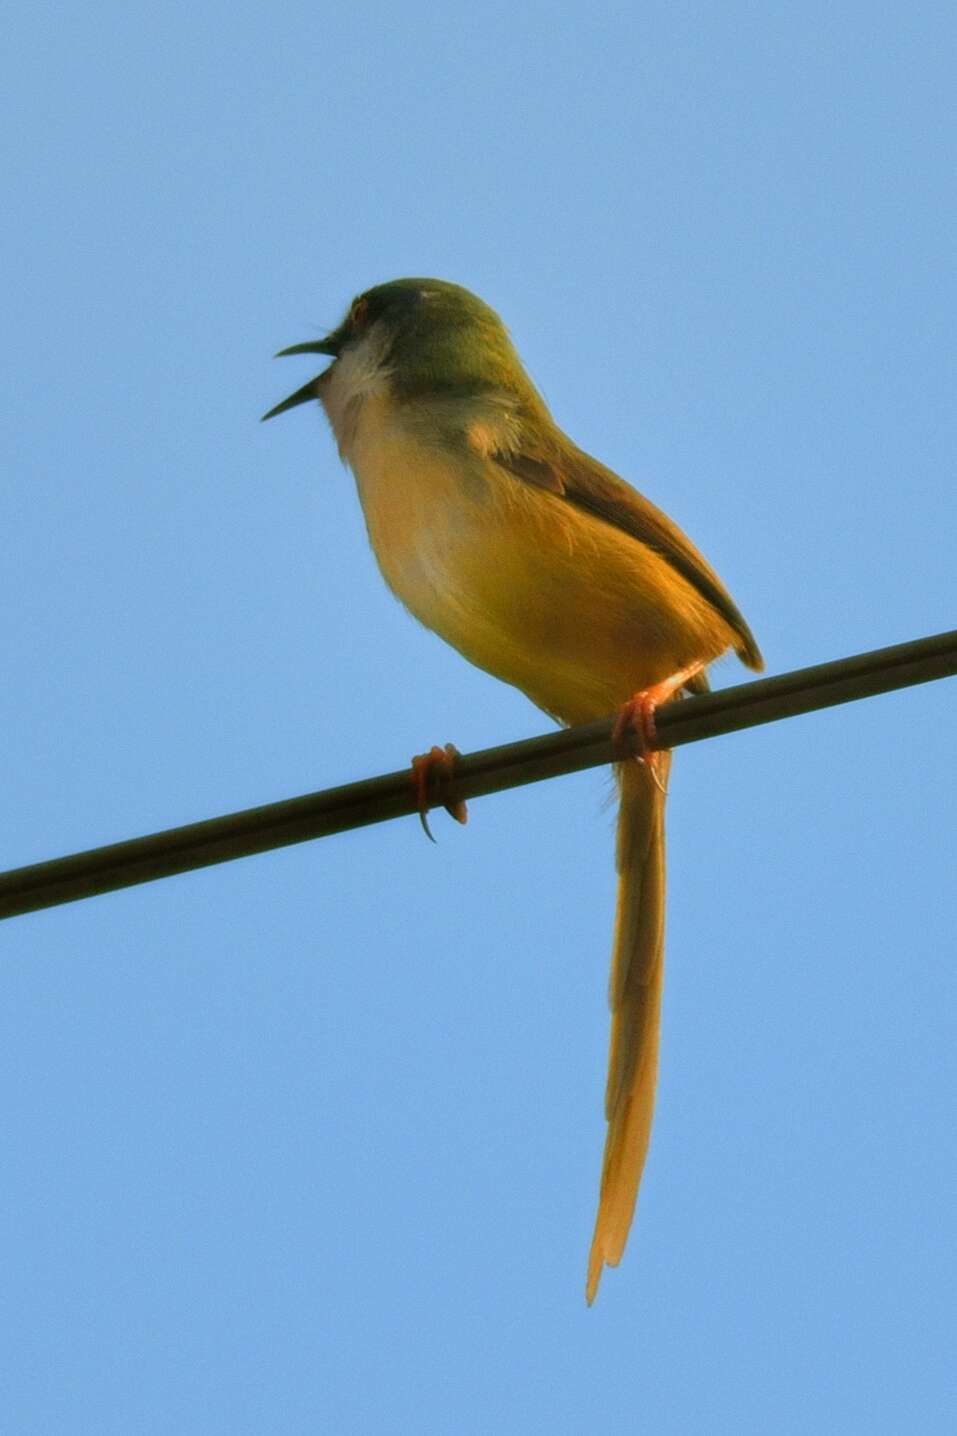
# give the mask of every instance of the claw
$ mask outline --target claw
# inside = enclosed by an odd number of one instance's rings
[[[705,667],[699,662],[688,666],[656,684],[634,694],[620,708],[612,733],[612,740],[616,745],[630,732],[638,740],[636,758],[647,765],[653,780],[663,795],[666,791],[660,775],[661,760],[656,745],[657,733],[654,714],[657,708],[682,688],[692,678]]]
[[[412,781],[417,800],[417,809],[423,830],[430,841],[436,842],[428,822],[428,812],[431,805],[429,791],[435,779],[447,782],[454,774],[456,761],[460,755],[454,745],[446,744],[443,749],[434,745],[427,753],[413,757],[411,761]],[[442,804],[456,821],[465,824],[467,820],[467,807],[463,799]]]

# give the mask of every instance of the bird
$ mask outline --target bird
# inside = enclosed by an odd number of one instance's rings
[[[458,284],[431,278],[404,278],[370,287],[352,301],[342,322],[325,337],[289,346],[280,355],[324,355],[333,362],[262,418],[266,419],[316,399],[326,414],[341,458],[354,474],[369,540],[384,581],[408,611],[478,667],[514,686],[561,725],[582,724],[617,712],[616,732],[634,727],[640,754],[617,764],[616,905],[609,986],[611,1022],[605,1101],[606,1129],[596,1216],[587,1266],[585,1298],[592,1305],[604,1267],[619,1264],[631,1225],[651,1130],[658,1062],[665,903],[664,808],[670,753],[652,751],[655,707],[667,698],[708,690],[706,666],[730,650],[755,671],[764,664],[751,630],[713,570],[683,532],[651,501],[575,444],[556,424],[496,311]]]

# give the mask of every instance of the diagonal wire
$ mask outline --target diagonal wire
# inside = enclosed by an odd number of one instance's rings
[[[206,866],[414,813],[418,807],[408,768],[400,771],[0,873],[0,918],[10,917]],[[667,704],[656,712],[657,747],[669,748],[957,674],[957,630]],[[451,803],[612,762],[635,752],[632,738],[612,742],[614,715],[596,722],[460,756],[453,777],[436,785],[435,803]]]

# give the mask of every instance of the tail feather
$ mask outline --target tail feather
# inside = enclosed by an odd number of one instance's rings
[[[605,1107],[608,1124],[603,1160],[598,1208],[588,1266],[586,1300],[592,1304],[604,1265],[617,1265],[623,1252],[632,1218],[651,1129],[656,1081],[659,1025],[663,972],[664,897],[664,793],[647,766],[631,761],[619,769],[621,797],[617,839],[618,888],[609,995],[612,1017]],[[670,762],[669,754],[661,754],[658,776],[664,784]]]

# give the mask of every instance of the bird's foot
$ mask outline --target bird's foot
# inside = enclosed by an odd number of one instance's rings
[[[637,742],[636,758],[647,765],[654,781],[661,791],[665,791],[660,772],[662,761],[656,744],[657,738],[655,711],[703,669],[704,665],[700,662],[685,667],[656,684],[634,694],[620,708],[612,733],[612,740],[616,745],[628,734],[633,734]]]
[[[428,822],[427,812],[438,800],[456,821],[465,824],[467,820],[467,807],[464,801],[441,802],[441,786],[453,777],[457,759],[461,756],[453,744],[446,744],[443,749],[434,745],[427,753],[415,756],[411,761],[412,782],[417,801],[417,808],[423,829],[429,839],[435,841]],[[432,791],[438,785],[439,793]]]

